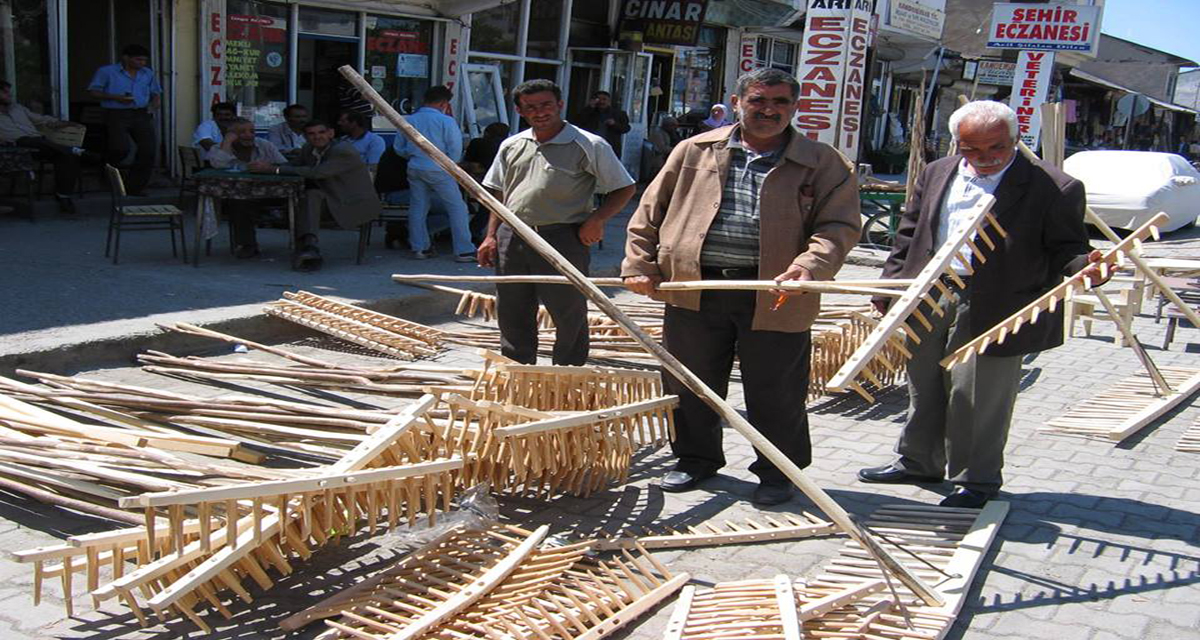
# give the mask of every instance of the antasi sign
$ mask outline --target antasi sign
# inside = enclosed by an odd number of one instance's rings
[[[874,5],[873,0],[809,0],[798,78],[801,87],[795,124],[808,137],[834,146],[852,161],[857,159],[863,110],[864,79],[870,35],[870,26]]]
[[[643,33],[643,42],[650,43],[680,45],[696,45],[707,8],[707,0],[624,0],[622,4],[620,31],[634,31]]]

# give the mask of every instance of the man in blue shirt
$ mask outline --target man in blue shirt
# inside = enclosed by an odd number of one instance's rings
[[[220,102],[212,105],[211,109],[212,119],[201,122],[194,131],[193,138],[193,146],[202,150],[205,156],[214,148],[219,148],[232,122],[238,118],[236,104],[232,102]]]
[[[129,195],[143,195],[154,164],[157,144],[154,119],[152,113],[160,107],[162,89],[154,73],[148,66],[150,53],[143,45],[128,45],[122,50],[121,63],[99,67],[88,88],[91,95],[100,101],[105,113],[108,135],[109,163],[119,165],[129,153],[129,142],[131,138],[136,146],[135,160],[129,171],[125,187]]]
[[[466,263],[475,261],[475,247],[471,240],[468,210],[456,181],[405,136],[397,135],[394,145],[397,154],[409,160],[407,171],[410,188],[410,206],[408,218],[409,240],[414,259],[426,259],[434,256],[426,223],[432,195],[442,202],[449,216],[455,261]],[[425,92],[422,108],[407,118],[408,122],[433,144],[455,162],[460,162],[462,155],[462,135],[455,121],[449,114],[453,93],[447,88],[441,85],[432,87]]]
[[[370,116],[356,111],[344,111],[337,121],[338,129],[343,135],[341,139],[352,144],[359,153],[370,172],[374,175],[381,158],[386,148],[386,143],[383,138],[368,129],[370,122]]]

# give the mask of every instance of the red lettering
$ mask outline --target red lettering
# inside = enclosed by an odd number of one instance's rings
[[[840,49],[844,41],[842,34],[814,34],[807,40],[813,47],[829,49]]]
[[[456,59],[452,59],[448,61],[447,70],[447,75],[451,77],[456,76],[458,60]]]
[[[802,114],[797,116],[797,123],[800,128],[822,130],[832,128],[832,122],[828,117],[812,114]],[[815,136],[809,135],[815,139]]]
[[[214,33],[221,33],[221,16],[219,12],[212,12],[210,19],[211,31]]]
[[[213,58],[217,60],[221,59],[223,51],[222,41],[218,39],[214,39],[210,44],[210,53]]]
[[[811,56],[803,61],[805,65],[838,65],[837,59],[840,55],[840,51],[835,50],[833,51],[819,51],[811,52]]]
[[[809,29],[813,31],[835,31],[840,32],[844,30],[842,24],[844,19],[840,17],[830,16],[824,17],[814,17],[811,21]]]
[[[210,86],[222,86],[223,82],[221,78],[222,67],[218,65],[211,66],[211,77]]]
[[[851,24],[851,29],[854,33],[867,34],[869,25],[868,21],[860,18],[855,18]]]
[[[458,53],[459,40],[456,38],[451,39],[449,48],[451,55],[457,55]]]
[[[833,104],[832,100],[814,99],[800,99],[797,104],[799,111],[807,113],[833,113]],[[836,92],[836,86],[833,86],[831,96]]]
[[[1062,15],[1062,21],[1069,23],[1074,23],[1078,15],[1078,12],[1074,10],[1065,10]]]

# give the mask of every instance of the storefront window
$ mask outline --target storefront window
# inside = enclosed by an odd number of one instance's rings
[[[550,80],[557,83],[558,65],[535,63],[530,62],[525,65],[525,80],[542,79]]]
[[[558,59],[559,39],[562,21],[562,5],[558,2],[530,2],[530,15],[527,39],[527,56],[548,59]]]
[[[299,12],[299,28],[300,32],[317,33],[324,35],[351,37],[357,37],[357,27],[355,14],[348,12],[301,6]]]
[[[519,28],[519,3],[513,2],[473,14],[472,18],[470,42],[472,51],[510,54],[516,54],[516,45]]]
[[[697,47],[676,47],[675,68],[673,79],[671,111],[681,116],[691,113],[707,118],[707,112],[711,105],[720,101],[721,79],[721,62],[723,57],[724,45],[722,32],[714,27],[702,27]]]
[[[794,75],[796,67],[796,60],[798,52],[798,45],[790,41],[773,38],[761,37],[758,41],[756,51],[756,67],[769,67],[781,70]]]
[[[257,127],[266,127],[281,121],[288,96],[288,8],[283,5],[252,0],[229,0],[227,7],[227,41],[225,47],[225,73],[226,99],[238,103],[240,115],[252,119]]]
[[[399,111],[404,114],[412,113],[419,107],[425,91],[430,87],[432,63],[431,57],[433,26],[431,22],[405,18],[377,16],[369,16],[366,20],[366,41],[365,68],[372,86]],[[377,127],[393,128],[384,117],[377,116],[374,121]]]
[[[48,42],[47,8],[45,0],[0,1],[0,62],[3,78],[13,85],[14,96],[18,102],[38,113],[51,113],[52,101],[49,83],[50,77]]]

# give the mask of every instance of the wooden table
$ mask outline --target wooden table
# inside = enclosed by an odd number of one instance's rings
[[[251,200],[277,198],[286,198],[288,202],[288,227],[289,247],[291,247],[295,212],[298,202],[304,191],[305,179],[299,176],[289,175],[264,174],[216,169],[204,169],[192,174],[199,197],[196,214],[194,265],[198,267],[201,242],[205,235],[202,231],[204,210],[211,199]]]

